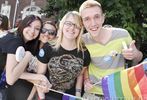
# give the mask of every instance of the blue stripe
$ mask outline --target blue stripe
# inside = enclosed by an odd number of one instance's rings
[[[108,87],[108,89],[110,94],[108,95],[110,95],[110,99],[116,99],[116,93],[115,88],[114,84],[115,86],[114,81],[114,74],[111,74],[108,79],[108,84],[109,82]]]

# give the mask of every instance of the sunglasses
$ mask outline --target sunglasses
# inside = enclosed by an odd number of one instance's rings
[[[42,28],[42,32],[43,34],[47,32],[48,32],[49,35],[56,35],[56,31],[50,29]]]

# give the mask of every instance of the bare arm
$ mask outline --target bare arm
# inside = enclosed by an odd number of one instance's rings
[[[14,54],[7,54],[6,70],[6,80],[9,85],[13,85],[15,82],[16,81],[18,80],[21,75],[24,71],[26,67],[28,64],[28,63],[30,60],[32,56],[32,54],[31,53],[27,51],[24,57],[21,62],[17,62],[16,59],[16,58]]]
[[[32,88],[32,90],[28,98],[28,100],[32,100],[32,99],[36,92],[37,91],[40,98],[44,98],[45,97],[43,92],[40,91],[39,87],[35,86]],[[37,70],[38,68],[37,73],[40,74],[45,74],[45,73],[47,69],[47,64],[44,64],[39,61],[38,60],[37,67],[38,67]]]
[[[90,90],[93,86],[90,81],[89,77],[88,68],[86,68],[84,72],[84,90],[86,91]]]
[[[84,67],[81,72],[79,76],[77,78],[76,87],[76,91],[75,95],[81,97],[81,93],[83,82],[83,78],[84,72],[86,68],[87,67]]]

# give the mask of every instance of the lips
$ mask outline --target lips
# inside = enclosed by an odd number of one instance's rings
[[[92,31],[97,31],[98,29],[98,27],[94,27],[89,29]]]

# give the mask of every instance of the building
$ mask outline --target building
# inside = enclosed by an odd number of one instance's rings
[[[43,15],[43,14],[38,13],[39,10],[41,10],[41,8],[44,8],[46,4],[46,0],[0,0],[0,12],[1,10],[0,14],[1,13],[8,16],[8,19],[9,17],[11,27],[13,27],[15,23],[16,19],[21,18],[23,19],[24,17],[30,14],[34,14],[40,16],[42,19]]]

